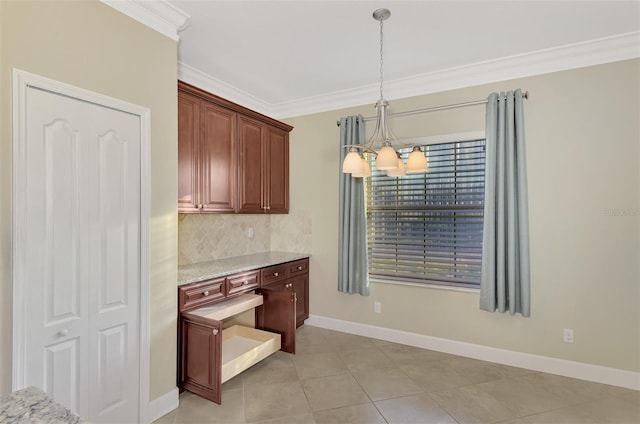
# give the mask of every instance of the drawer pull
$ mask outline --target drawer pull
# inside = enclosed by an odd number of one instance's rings
[[[278,272],[274,272],[273,274],[276,278],[277,276],[278,278],[279,274]]]
[[[218,335],[219,331],[217,328],[214,328],[213,331],[213,335],[215,335],[213,336]]]
[[[203,294],[205,296],[209,296],[210,292],[207,290],[208,291],[204,291]]]
[[[59,337],[63,337],[67,336],[69,331],[67,330],[69,329],[64,329],[60,330],[57,334]]]
[[[297,268],[297,270],[301,271],[303,268],[300,264]]]

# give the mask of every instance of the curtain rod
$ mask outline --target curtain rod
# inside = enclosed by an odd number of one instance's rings
[[[396,113],[389,114],[389,117],[399,117],[431,112],[452,109],[485,104],[489,101],[486,99],[482,99],[484,100],[479,100],[460,103],[440,106],[426,108]],[[368,121],[375,120],[377,116],[372,116],[368,117],[364,117],[364,122]],[[522,95],[523,99],[528,99],[529,94],[526,90]],[[340,126],[340,120],[337,121],[337,126]]]

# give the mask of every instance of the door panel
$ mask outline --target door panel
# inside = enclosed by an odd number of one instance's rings
[[[128,369],[124,363],[126,356],[121,354],[128,350],[127,343],[128,339],[127,334],[128,326],[126,324],[107,329],[101,331],[99,337],[99,345],[98,349],[100,353],[98,371],[99,369],[99,410],[101,414],[110,409],[116,408],[126,402],[127,382],[127,376],[123,373]]]
[[[45,347],[44,368],[44,389],[47,393],[54,394],[56,400],[65,405],[69,405],[72,410],[78,410],[78,391],[80,371],[78,367],[79,363],[80,341],[78,337],[73,339],[49,345]]]
[[[44,126],[43,153],[42,162],[38,162],[42,167],[38,177],[44,179],[43,196],[38,203],[43,205],[47,213],[40,223],[46,245],[44,252],[45,270],[43,274],[45,309],[45,326],[54,325],[61,322],[79,318],[79,288],[80,280],[79,269],[76,259],[79,255],[79,216],[78,204],[80,186],[77,160],[79,136],[78,132],[65,120],[57,119]]]
[[[24,194],[26,203],[24,262],[29,264],[24,272],[25,295],[28,300],[25,316],[25,384],[42,388],[71,409],[93,422],[134,422],[138,420],[139,398],[139,321],[140,259],[140,120],[138,116],[31,87],[28,87],[26,104],[26,189]]]
[[[126,298],[127,294],[126,285],[128,281],[126,274],[126,263],[128,246],[127,235],[128,228],[127,221],[128,209],[126,192],[129,179],[126,166],[127,146],[125,141],[112,131],[98,138],[100,166],[98,179],[99,183],[99,227],[101,243],[100,250],[103,254],[97,258],[102,269],[98,272],[102,280],[100,286],[100,313],[110,308],[126,305]]]

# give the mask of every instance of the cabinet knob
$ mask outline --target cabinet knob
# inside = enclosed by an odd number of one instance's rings
[[[277,276],[278,278],[279,274],[278,272],[274,272],[273,274],[276,278]]]
[[[64,337],[68,335],[69,330],[67,329],[61,329],[57,334],[57,336],[62,337]]]
[[[218,335],[219,331],[217,328],[214,328],[213,331],[213,335],[215,335],[213,336]]]
[[[248,284],[248,280],[247,282],[246,280],[242,282],[242,284],[243,286]]]
[[[292,288],[292,283],[289,283],[285,285],[285,288]]]
[[[210,292],[207,290],[208,291],[204,291],[203,294],[205,296],[209,296]]]
[[[301,265],[297,267],[297,270],[301,271],[303,268]]]

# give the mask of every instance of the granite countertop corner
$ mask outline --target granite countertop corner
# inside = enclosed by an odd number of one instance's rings
[[[53,399],[50,395],[35,387],[28,387],[0,397],[0,423],[17,423],[42,424],[46,423],[83,424],[88,422],[80,417],[76,414]]]

